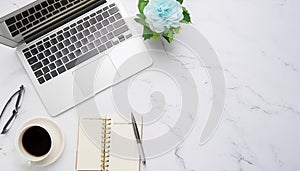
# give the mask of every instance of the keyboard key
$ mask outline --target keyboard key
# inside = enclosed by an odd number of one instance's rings
[[[16,20],[13,16],[12,18],[10,18],[4,22],[8,25],[10,25],[16,22]]]
[[[31,57],[33,58],[28,59],[28,63],[31,65],[38,61],[39,60],[35,57]]]
[[[47,81],[51,79],[51,75],[49,73],[44,76],[46,80]]]
[[[109,7],[114,7],[115,5],[115,3],[111,4],[110,3]]]
[[[39,70],[35,72],[35,75],[37,78],[43,75],[42,71],[40,70]]]
[[[93,18],[89,20],[90,24],[93,25],[97,22],[95,18]]]
[[[23,13],[22,11],[22,16],[25,18],[29,16],[29,15],[28,11],[24,11]]]
[[[109,13],[106,11],[102,13],[103,18],[105,18],[109,17]]]
[[[106,19],[102,21],[103,26],[107,26],[109,23],[110,22]]]
[[[63,40],[63,44],[66,46],[69,46],[71,43],[68,39],[64,41]]]
[[[95,28],[97,27],[93,26],[89,28],[90,32],[93,33],[98,30]]]
[[[38,54],[38,50],[35,48],[34,48],[31,50],[31,54],[34,55]]]
[[[46,67],[42,68],[43,73],[45,74],[49,72],[50,71],[48,67],[49,66],[44,66]]]
[[[64,48],[63,42],[62,44],[61,42],[57,44],[57,48],[60,50]]]
[[[58,74],[56,70],[52,71],[51,70],[51,75],[53,78],[57,76]]]
[[[113,23],[115,20],[114,16],[111,16],[109,19],[110,23]]]
[[[77,40],[76,36],[72,36],[70,39],[71,42],[73,43],[77,41]]]
[[[110,26],[107,26],[107,30],[110,32],[114,30],[114,27],[112,25],[108,25]]]
[[[110,15],[112,15],[119,11],[117,7],[114,7],[108,10]]]
[[[66,0],[62,0],[60,1],[62,5],[63,6],[64,6],[68,4],[68,1]]]
[[[55,55],[57,59],[61,58],[63,55],[61,52],[57,52]]]
[[[125,25],[119,28],[113,32],[115,36],[118,36],[123,33],[129,30],[129,28]]]
[[[90,25],[91,24],[87,21],[83,23],[84,28],[88,28]]]
[[[24,56],[27,58],[30,58],[32,56],[30,52],[26,52],[25,54],[24,52]]]
[[[71,28],[67,26],[67,27],[64,28],[63,31],[67,31]]]
[[[97,21],[99,22],[103,20],[103,18],[101,14],[99,14],[96,18]]]
[[[75,50],[76,49],[74,45],[72,45],[68,47],[69,51],[71,52]]]
[[[56,59],[57,58],[53,55],[51,55],[48,59],[51,61],[49,62],[54,62]]]
[[[58,35],[57,38],[58,41],[60,42],[64,40],[64,37],[62,35]]]
[[[50,12],[51,12],[55,10],[53,6],[50,6],[46,9]]]
[[[54,70],[56,67],[54,63],[51,63],[49,66],[50,71],[51,70]]]
[[[113,24],[116,29],[120,27],[125,24],[125,22],[122,18],[121,20],[119,20]]]
[[[69,60],[67,56],[66,56],[62,58],[63,63],[67,63]]]
[[[41,10],[41,8],[40,4],[39,4],[35,6],[35,10],[37,11]]]
[[[44,16],[46,16],[48,13],[47,9],[43,9],[42,11],[41,9],[41,14]]]
[[[85,28],[81,25],[78,25],[76,28],[79,32],[83,30]]]
[[[88,43],[88,39],[86,38],[85,38],[81,40],[82,44],[85,45]]]
[[[96,27],[99,31],[103,26],[101,23],[97,23],[96,26]]]
[[[112,33],[108,33],[110,34],[107,34],[107,38],[110,40],[114,38],[114,35]]]
[[[56,61],[55,62],[56,66],[59,67],[63,64],[61,60],[60,59]]]
[[[58,2],[54,4],[55,9],[59,9],[61,6],[62,5]]]
[[[27,28],[24,27],[20,28],[20,32],[24,32],[26,29]]]
[[[45,50],[44,46],[42,45],[41,45],[37,47],[39,52],[43,51],[44,50]]]
[[[27,11],[31,14],[32,14],[36,11],[35,10],[33,7],[31,8]]]
[[[42,17],[42,14],[39,12],[35,13],[36,20],[37,19],[38,19]]]
[[[82,33],[79,33],[76,35],[79,41],[81,39],[84,37]]]
[[[65,47],[62,51],[63,55],[67,55],[69,52],[70,51],[66,48]]]
[[[87,46],[89,50],[91,50],[95,48],[95,46],[92,42],[87,45]]]
[[[16,31],[12,33],[13,38],[14,37],[19,34],[19,31],[16,30]]]
[[[41,60],[45,58],[44,54],[42,53],[41,53],[37,55],[38,59]]]
[[[84,47],[83,46],[81,50],[83,54],[84,53],[88,52],[88,48],[89,47],[85,46]]]
[[[132,37],[132,34],[128,34],[127,36],[126,34],[126,39],[130,39],[128,38]]]
[[[58,51],[57,47],[55,46],[54,46],[50,48],[51,53],[54,53]]]
[[[41,76],[38,80],[39,83],[42,84],[45,82],[44,78],[42,77]]]
[[[70,32],[68,31],[66,32],[63,33],[63,34],[65,38],[67,38],[71,36]]]
[[[44,48],[48,48],[52,46],[51,45],[49,41],[47,41],[48,42],[45,42],[44,46],[46,47]]]
[[[83,52],[79,49],[74,52],[74,53],[77,57],[81,55],[82,53]]]
[[[75,53],[70,53],[68,56],[69,60],[72,60],[76,58],[77,57],[73,54]]]
[[[94,33],[95,37],[97,38],[101,37],[101,33],[98,31]]]
[[[117,20],[118,20],[122,18],[121,14],[119,13],[115,14],[116,21]]]
[[[19,21],[23,19],[23,18],[21,14],[17,14],[19,15],[16,15],[16,20]]]
[[[91,17],[88,16],[86,17],[84,17],[83,20],[86,21]]]
[[[108,6],[107,6],[103,8],[103,12],[104,11],[108,10]]]
[[[95,40],[95,39],[94,35],[89,35],[88,38],[89,42],[91,42]]]
[[[106,43],[108,40],[106,36],[101,37],[100,39],[102,43]]]
[[[51,44],[54,45],[59,42],[56,40],[58,39],[54,38],[50,40]]]
[[[47,59],[49,58],[47,58],[42,61],[42,62],[45,67],[47,65],[51,62]]]
[[[59,13],[58,9],[57,11],[56,9],[53,13],[53,15],[55,15]]]
[[[51,55],[50,49],[49,51],[48,49],[44,51],[45,56],[47,56],[47,57]]]
[[[75,43],[76,48],[78,48],[82,47],[82,43],[79,41]]]
[[[16,23],[17,28],[21,28],[22,27],[22,23],[20,21]]]
[[[18,29],[16,27],[15,25],[11,25],[10,27],[9,25],[9,31],[11,32],[13,32]]]
[[[37,63],[31,66],[32,70],[35,71],[43,67],[42,63],[40,62]]]
[[[57,69],[57,70],[59,74],[61,74],[66,71],[66,68],[63,66],[62,66]]]
[[[101,45],[98,49],[100,52],[104,52],[106,50],[106,46],[105,45]]]
[[[107,49],[111,48],[113,45],[110,41],[106,43],[106,45]]]
[[[73,27],[70,31],[71,35],[75,35],[77,32],[78,31],[74,28]]]
[[[96,40],[94,43],[96,47],[97,45],[97,47],[101,45],[101,44],[100,40]]]
[[[31,22],[33,22],[35,19],[34,15],[32,15],[28,17],[28,20]]]
[[[48,3],[45,1],[41,3],[41,6],[44,8],[48,6]]]
[[[105,28],[104,28],[100,30],[101,34],[104,35],[108,33],[108,30]]]

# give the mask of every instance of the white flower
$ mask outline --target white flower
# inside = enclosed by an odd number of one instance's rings
[[[149,4],[144,8],[144,13],[146,17],[146,22],[152,31],[156,32],[157,33],[161,33],[168,29],[172,27],[175,28],[180,27],[180,22],[183,18],[183,11],[180,3],[175,0],[150,0]]]

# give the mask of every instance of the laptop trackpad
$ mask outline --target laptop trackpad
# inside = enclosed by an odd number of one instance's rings
[[[73,74],[75,81],[76,82],[85,98],[90,97],[103,90],[108,87],[112,86],[115,81],[116,83],[116,80],[120,80],[120,77],[108,56],[104,56],[100,59],[98,59],[74,71]]]

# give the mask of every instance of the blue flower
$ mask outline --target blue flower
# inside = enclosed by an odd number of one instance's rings
[[[146,22],[152,31],[153,31],[157,33],[161,33],[171,28],[175,28],[180,27],[180,22],[183,18],[183,11],[180,3],[175,0],[150,0],[149,4],[144,8],[144,13],[146,17]]]

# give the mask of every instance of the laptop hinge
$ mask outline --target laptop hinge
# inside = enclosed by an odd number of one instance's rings
[[[63,19],[56,22],[50,25],[47,24],[46,26],[37,30],[29,35],[25,36],[24,39],[25,43],[29,43],[44,35],[57,28],[78,17],[86,13],[107,2],[106,0],[95,0],[93,3],[89,4],[89,6],[82,8],[75,9],[72,13],[72,14]]]

